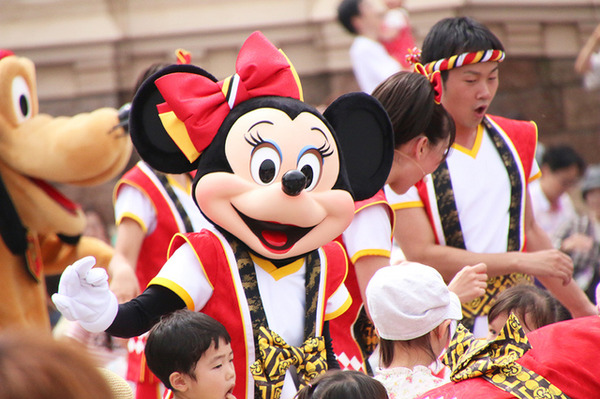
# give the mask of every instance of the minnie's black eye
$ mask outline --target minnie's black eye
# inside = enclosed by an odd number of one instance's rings
[[[270,159],[266,159],[260,164],[258,174],[260,181],[264,183],[268,183],[272,181],[276,174],[277,170],[274,162]]]
[[[251,176],[255,182],[262,185],[266,185],[272,183],[278,175],[281,164],[281,158],[278,151],[272,146],[267,144],[256,147],[251,156],[250,167]]]
[[[305,166],[301,168],[301,172],[305,175],[306,179],[306,185],[307,187],[311,186],[311,185],[313,181],[314,175],[312,167],[308,165],[305,165]]]
[[[321,175],[322,163],[322,159],[319,153],[315,150],[311,150],[304,153],[299,159],[297,169],[301,171],[305,175],[306,179],[306,190],[309,191],[313,190],[319,181]]]

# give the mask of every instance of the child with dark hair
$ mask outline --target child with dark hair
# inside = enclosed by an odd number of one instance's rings
[[[233,364],[233,354],[230,343],[230,336],[223,325],[211,317],[202,313],[183,309],[174,312],[162,318],[160,322],[153,327],[149,334],[145,348],[146,359],[149,368],[173,394],[175,399],[207,399],[218,398],[235,399],[232,393],[235,383],[235,370]]]
[[[541,327],[555,322],[560,321],[560,303],[550,294],[546,291],[535,286],[529,285],[518,285],[509,288],[500,293],[497,298],[488,315],[489,323],[489,333],[487,339],[492,340],[497,336],[506,322],[510,314],[513,312],[518,319],[525,333],[527,333]]]
[[[381,383],[361,372],[350,370],[343,371],[339,370],[331,370],[314,378],[311,384],[299,391],[295,398],[298,399],[387,399],[389,398],[385,388]]]

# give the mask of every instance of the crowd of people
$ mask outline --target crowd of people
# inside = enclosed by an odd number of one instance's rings
[[[443,18],[428,31],[420,50],[416,49],[408,15],[401,1],[342,0],[338,9],[339,24],[356,37],[349,51],[357,83],[386,113],[394,144],[386,177],[370,196],[354,202],[354,213],[346,228],[314,260],[313,248],[289,258],[265,255],[227,227],[222,208],[207,203],[207,188],[195,186],[206,174],[223,167],[203,161],[204,152],[218,160],[238,145],[228,138],[216,140],[223,145],[217,152],[198,148],[195,142],[180,144],[181,134],[171,136],[197,171],[169,165],[170,173],[161,172],[162,156],[145,158],[152,143],[137,141],[143,159],[123,175],[115,187],[115,218],[114,255],[108,269],[110,294],[98,291],[100,277],[88,277],[94,261],[83,260],[65,273],[70,289],[60,288],[54,303],[69,318],[55,327],[55,336],[78,341],[96,355],[94,365],[114,370],[127,380],[135,399],[236,399],[262,398],[335,399],[342,398],[407,399],[431,397],[427,392],[453,393],[451,397],[532,397],[538,385],[517,384],[525,396],[504,396],[509,376],[503,367],[465,374],[466,355],[500,357],[499,348],[506,351],[509,364],[522,368],[557,397],[577,398],[600,387],[597,375],[578,387],[544,373],[544,367],[531,366],[527,351],[554,351],[547,338],[571,322],[573,335],[582,337],[581,346],[570,351],[574,359],[584,359],[600,352],[592,337],[600,331],[596,293],[600,280],[600,165],[589,165],[570,145],[547,146],[537,165],[538,133],[535,123],[490,115],[488,111],[498,89],[505,47],[489,28],[470,17]],[[77,369],[73,376],[58,366],[52,375],[73,387],[73,394],[57,389],[61,398],[82,397],[82,384],[108,398],[106,382],[91,365],[61,346],[51,350],[46,340],[31,348],[19,339],[0,337],[0,364],[20,364],[11,346],[70,361]],[[275,125],[266,112],[258,122],[244,127],[243,141],[253,146],[250,175],[263,186],[273,181],[279,170],[272,160],[285,155],[267,127],[255,134],[256,125]],[[325,160],[334,150],[314,147],[305,152],[313,157],[298,167],[305,175],[282,190],[292,198],[328,179]],[[169,64],[155,64],[142,74],[134,89],[144,94],[167,83],[171,73],[192,71],[187,65],[177,71]],[[576,71],[585,75],[596,69],[594,54],[600,41],[598,28],[577,59]],[[279,248],[283,233],[261,227],[261,247]],[[560,370],[579,363],[560,354],[536,360]],[[8,366],[0,371],[0,383],[17,395],[19,374],[7,374]],[[230,112],[240,119],[222,123],[236,133],[247,114],[236,115],[234,100]],[[340,255],[348,270],[341,276],[330,270]],[[322,114],[336,129],[335,108],[335,103]],[[178,51],[179,64],[189,64],[189,54]],[[221,285],[235,291],[234,300],[221,293]],[[226,172],[243,174],[230,159]],[[288,115],[308,112],[286,104]],[[159,115],[167,132],[174,123]],[[50,398],[30,390],[27,397]],[[248,311],[251,319],[231,320]],[[209,262],[199,248],[218,260]],[[160,91],[168,103],[173,93]],[[311,128],[327,136],[321,125]],[[585,365],[580,377],[590,377]],[[71,288],[81,279],[82,290]],[[230,268],[217,263],[226,258]],[[298,321],[286,313],[302,315]],[[215,238],[203,245],[206,235]],[[247,112],[264,112],[260,107]]]

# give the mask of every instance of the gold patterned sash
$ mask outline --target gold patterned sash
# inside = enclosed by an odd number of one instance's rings
[[[505,166],[510,181],[511,187],[509,214],[509,226],[507,240],[507,251],[520,251],[522,242],[521,231],[521,205],[524,187],[523,183],[520,178],[520,172],[514,155],[502,136],[488,120],[484,119],[483,123]],[[435,189],[437,205],[446,245],[457,248],[466,249],[458,212],[455,201],[452,184],[447,162],[443,162],[432,174],[432,181]],[[484,295],[468,303],[462,304],[463,314],[462,322],[467,329],[472,329],[475,318],[481,315],[487,315],[498,293],[511,286],[524,283],[533,284],[530,276],[519,273],[513,273],[508,275],[499,276],[488,279],[486,291]]]
[[[496,339],[492,341],[476,340],[470,332],[463,326],[459,324],[456,334],[442,360],[451,370],[451,380],[456,382],[472,378],[482,377],[497,387],[520,399],[569,399],[562,391],[540,375],[516,362],[521,357],[532,348],[518,320],[512,312],[505,325]]]
[[[311,252],[306,258],[305,286],[306,298],[306,307],[304,333],[305,340],[302,346],[294,347],[287,344],[279,335],[268,328],[268,323],[260,295],[254,265],[246,247],[240,242],[228,236],[229,243],[233,250],[241,277],[251,316],[256,352],[256,361],[251,365],[250,370],[254,378],[256,399],[276,399],[280,397],[286,373],[290,367],[295,366],[299,387],[303,387],[317,375],[327,371],[327,364],[325,342],[323,336],[315,337],[316,330],[318,293],[320,277],[320,260],[318,251]]]

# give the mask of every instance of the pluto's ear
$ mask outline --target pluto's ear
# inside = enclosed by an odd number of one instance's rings
[[[379,101],[365,93],[357,92],[343,95],[333,102],[323,114],[335,131],[340,146],[351,187],[354,194],[354,200],[359,201],[372,197],[384,186],[393,161],[394,145],[393,129],[387,113]]]
[[[159,116],[157,105],[165,102],[154,82],[161,77],[173,73],[192,73],[201,75],[215,82],[218,81],[215,77],[197,66],[186,64],[169,66],[157,72],[148,78],[139,88],[132,102],[130,117],[130,132],[133,143],[142,159],[155,169],[167,173],[181,173],[196,170],[198,159],[191,163],[167,133]]]

